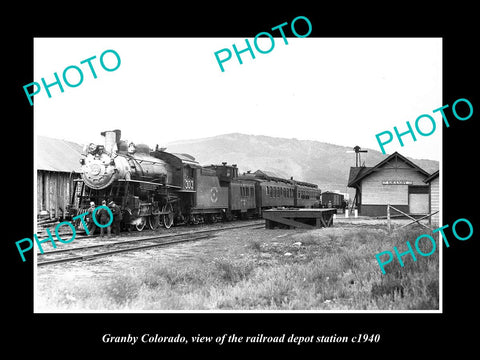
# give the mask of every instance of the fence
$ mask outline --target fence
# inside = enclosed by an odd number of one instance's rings
[[[432,213],[423,216],[417,219],[409,215],[389,204],[387,204],[387,223],[388,231],[390,234],[392,230],[391,221],[391,212],[390,208],[413,220],[409,223],[402,225],[395,230],[405,227],[414,223],[417,223],[422,226],[430,230],[432,230],[432,228],[421,223],[420,224],[420,220],[431,217],[432,216],[439,212],[440,211],[436,211]]]

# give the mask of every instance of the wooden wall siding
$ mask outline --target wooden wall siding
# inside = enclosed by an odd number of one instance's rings
[[[41,211],[42,210],[43,198],[43,185],[42,187],[43,179],[43,172],[39,171],[37,171],[37,213]]]
[[[412,181],[413,185],[425,185],[424,180],[425,176],[411,168],[402,162],[399,161],[398,168],[394,169],[388,168],[382,167],[381,170],[374,172],[362,180],[361,186],[362,194],[362,204],[366,205],[371,204],[387,204],[408,205],[408,185],[383,185],[381,181],[390,180],[405,180]],[[390,165],[386,164],[387,167]]]
[[[362,204],[366,205],[373,204],[371,205],[380,204],[389,204],[408,205],[408,185],[383,185],[380,181],[380,184],[370,183],[369,184],[363,183],[362,186]]]
[[[70,176],[70,173],[42,171],[40,169],[37,173],[37,210],[38,214],[41,210],[45,210],[49,212],[51,218],[63,218],[68,204],[70,200],[73,187],[73,177]]]
[[[439,210],[440,205],[439,198],[439,177],[437,177],[430,182],[430,212],[432,213]],[[432,224],[439,225],[439,213],[433,215],[431,220]]]

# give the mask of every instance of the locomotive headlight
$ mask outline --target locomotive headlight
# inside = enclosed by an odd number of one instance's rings
[[[79,161],[81,165],[85,165],[85,159],[83,158],[82,157]]]

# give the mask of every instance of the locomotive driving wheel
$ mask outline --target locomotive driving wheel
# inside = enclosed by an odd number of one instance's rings
[[[169,203],[168,203],[162,207],[162,212],[168,212],[168,214],[164,215],[163,216],[163,223],[165,227],[165,228],[169,229],[173,224],[174,220],[174,214],[172,205]]]
[[[157,230],[160,224],[160,215],[150,215],[148,218],[148,222],[149,228],[152,230]]]
[[[147,221],[145,217],[143,215],[141,218],[140,216],[140,220],[135,226],[136,230],[139,231],[139,232],[143,230],[145,226]]]

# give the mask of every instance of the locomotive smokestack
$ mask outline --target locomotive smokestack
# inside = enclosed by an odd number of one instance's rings
[[[108,153],[112,154],[118,150],[118,145],[116,145],[120,142],[121,130],[115,130],[111,131],[105,131],[100,134],[105,137],[105,149]]]

